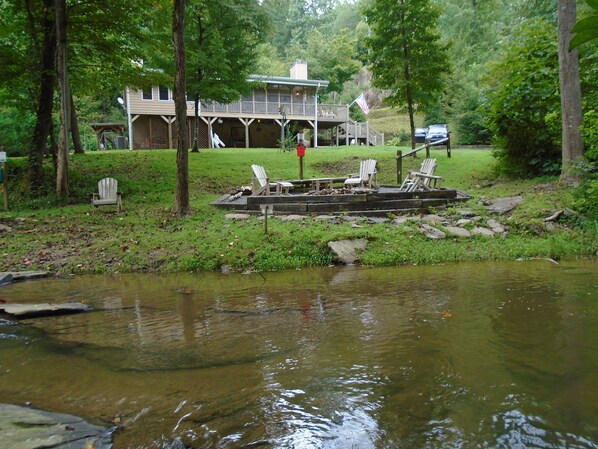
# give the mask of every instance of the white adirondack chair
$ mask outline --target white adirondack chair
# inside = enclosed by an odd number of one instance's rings
[[[116,205],[117,211],[122,212],[122,196],[120,192],[118,192],[118,181],[113,178],[103,178],[98,183],[98,193],[92,193],[92,204],[94,208],[94,212],[99,206],[108,205]]]
[[[351,188],[357,186],[371,189],[375,182],[376,174],[377,172],[376,167],[377,161],[372,159],[361,161],[360,166],[359,173],[349,175],[350,177],[346,179],[344,183],[347,188]]]
[[[294,187],[292,183],[285,181],[270,182],[264,167],[259,165],[254,164],[251,166],[253,171],[252,186],[252,196],[263,195],[269,195],[273,190],[276,194],[280,194],[284,193],[289,194],[289,190]]]
[[[443,177],[434,175],[436,167],[436,159],[430,158],[423,160],[419,171],[415,171],[409,170],[408,174],[401,186],[401,191],[411,192],[424,190],[427,191],[441,187],[443,179]]]

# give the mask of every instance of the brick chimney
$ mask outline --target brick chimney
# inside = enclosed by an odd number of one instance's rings
[[[294,79],[308,80],[307,67],[307,62],[297,59],[293,65],[290,70],[290,78]]]

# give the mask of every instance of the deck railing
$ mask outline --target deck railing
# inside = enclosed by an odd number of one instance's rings
[[[241,101],[224,104],[216,102],[202,102],[201,107],[202,113],[207,114],[232,114],[230,115],[243,114],[261,116],[271,116],[274,118],[281,118],[281,110],[284,110],[287,118],[292,119],[296,117],[306,117],[311,118],[315,117],[315,107],[313,103],[269,101],[263,101],[241,100]],[[348,117],[348,107],[345,105],[323,104],[318,104],[318,119],[325,121],[345,121]]]

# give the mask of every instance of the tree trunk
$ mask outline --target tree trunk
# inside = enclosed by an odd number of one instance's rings
[[[562,170],[561,179],[568,183],[576,183],[576,178],[571,171],[572,163],[582,158],[584,150],[580,127],[582,123],[581,94],[579,73],[578,50],[568,51],[569,42],[572,36],[571,29],[576,21],[576,0],[558,0],[558,7],[559,74],[560,85],[562,124]]]
[[[199,136],[199,94],[195,94],[194,101],[194,136],[193,141],[192,152],[199,152],[198,146]]]
[[[42,188],[44,178],[43,165],[44,156],[47,152],[47,140],[53,125],[52,117],[54,88],[56,80],[55,69],[56,45],[56,35],[54,5],[54,0],[44,0],[45,15],[42,21],[44,38],[43,47],[40,51],[41,62],[39,91],[35,125],[32,138],[32,143],[28,159],[30,186],[33,192],[37,192]]]
[[[71,133],[73,144],[75,154],[84,154],[85,152],[81,143],[80,134],[78,124],[77,116],[76,112],[73,97],[72,92],[69,88],[70,104],[70,115]]]
[[[190,213],[188,179],[188,144],[186,104],[186,60],[184,34],[185,0],[174,0],[172,29],[173,35],[175,67],[174,94],[177,141],[177,176],[176,199],[173,211],[181,216]]]
[[[70,135],[69,129],[70,115],[70,99],[68,89],[66,55],[66,0],[56,0],[56,25],[57,47],[57,71],[60,89],[60,133],[58,141],[56,176],[56,192],[58,196],[65,197],[69,195],[68,178],[68,154]]]

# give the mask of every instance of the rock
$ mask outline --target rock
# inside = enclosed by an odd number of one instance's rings
[[[319,215],[315,217],[315,220],[327,221],[328,220],[337,220],[337,217],[332,215]]]
[[[349,222],[355,222],[362,221],[365,219],[362,217],[348,215],[344,215],[340,217],[342,218],[342,220]]]
[[[420,230],[427,238],[432,239],[442,239],[446,238],[446,234],[442,231],[430,225],[426,224],[422,224]]]
[[[487,224],[489,228],[495,228],[502,227],[501,223],[494,219],[491,218],[487,220]]]
[[[112,430],[91,424],[78,417],[72,415],[53,413],[35,409],[8,404],[0,404],[0,448],[38,449],[51,447],[63,449],[80,449],[90,447],[97,449],[108,449],[112,447]]]
[[[395,226],[399,226],[404,224],[407,223],[408,219],[408,217],[404,216],[400,216],[393,219],[392,222]]]
[[[12,275],[12,279],[14,282],[49,277],[53,275],[53,273],[48,271],[22,271],[20,272],[16,272],[0,273],[0,277],[3,274],[8,274]]]
[[[445,229],[450,235],[460,237],[471,237],[472,234],[466,229],[465,229],[461,227],[450,226],[446,226]]]
[[[471,209],[461,209],[457,211],[462,218],[466,218],[471,217],[475,215],[474,211]]]
[[[307,217],[303,215],[299,215],[293,214],[291,215],[284,216],[280,219],[283,221],[301,221],[305,219]]]
[[[485,208],[490,212],[499,214],[503,214],[512,210],[518,206],[523,200],[523,196],[516,196],[512,197],[500,198],[489,201],[491,203]]]
[[[381,217],[370,217],[366,220],[371,224],[380,224],[390,222],[390,220],[389,218]]]
[[[491,230],[496,234],[502,234],[506,232],[505,228],[501,227],[503,226],[498,226],[496,227],[492,227]]]
[[[0,232],[8,232],[12,231],[12,228],[6,225],[0,224]]]
[[[437,215],[433,214],[426,214],[428,215],[424,215],[421,219],[423,222],[430,223],[439,223],[443,221],[444,219],[441,217]]]
[[[473,220],[469,219],[459,219],[456,224],[461,227],[468,225],[473,223]]]
[[[41,303],[39,304],[0,304],[0,311],[18,318],[27,318],[47,316],[71,314],[85,312],[92,310],[88,305],[81,303],[69,303],[57,304]]]
[[[0,273],[0,286],[12,283],[13,279],[13,277],[11,273]]]
[[[360,255],[366,248],[368,243],[367,239],[360,239],[333,241],[328,243],[328,246],[332,251],[337,259],[341,262],[347,264],[352,264],[359,260]]]
[[[486,236],[490,237],[494,237],[495,233],[491,230],[486,228],[480,227],[474,227],[471,232],[473,234]]]
[[[237,213],[229,213],[231,214],[226,214],[225,217],[226,220],[246,220],[250,218],[250,216],[249,214]]]

